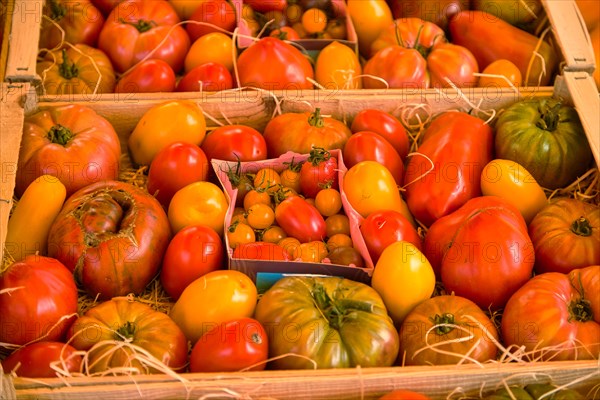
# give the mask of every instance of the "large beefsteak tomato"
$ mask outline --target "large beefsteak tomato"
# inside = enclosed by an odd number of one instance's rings
[[[73,45],[78,44],[85,44],[91,46],[95,46],[100,32],[105,21],[101,11],[97,8],[88,0],[50,0],[45,3],[43,10],[43,20],[42,18],[39,46],[40,49],[53,49],[56,47],[63,47],[65,41]]]
[[[498,309],[504,306],[512,294],[531,278],[534,261],[534,253],[525,222],[518,209],[504,199],[494,196],[481,196],[470,200],[457,210],[432,224],[425,237],[424,252],[448,292],[454,291],[458,295],[469,299],[484,309]]]
[[[32,181],[43,175],[56,176],[67,188],[67,197],[77,190],[95,182],[118,178],[120,156],[121,152],[119,139],[111,124],[89,107],[72,104],[41,111],[25,119],[18,164],[15,193],[19,198]]]
[[[399,349],[398,334],[380,297],[375,290],[365,284],[335,277],[310,277],[296,276],[282,278],[263,294],[256,307],[255,318],[265,327],[269,340],[269,353],[272,358],[287,354],[288,356],[274,359],[271,363],[274,368],[283,369],[327,368],[362,367],[384,367],[393,365]]]
[[[48,253],[62,262],[74,273],[76,280],[91,296],[106,299],[131,293],[141,293],[157,272],[171,236],[169,224],[166,214],[159,202],[146,192],[130,184],[118,181],[105,181],[90,185],[74,193],[66,202],[50,229],[48,244]]]
[[[573,270],[567,274],[556,272],[543,273],[534,277],[522,286],[508,301],[502,315],[501,328],[503,339],[506,346],[515,345],[519,350],[523,347],[527,355],[536,360],[547,360],[598,359],[600,354],[600,265]]]

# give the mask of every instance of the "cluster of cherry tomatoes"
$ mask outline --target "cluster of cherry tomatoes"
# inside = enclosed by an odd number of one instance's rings
[[[347,32],[346,17],[341,13],[337,4],[330,0],[299,0],[297,1],[278,1],[274,2],[254,1],[245,2],[242,13],[242,18],[248,26],[254,36],[263,29],[271,36],[286,40],[315,39],[347,39]]]
[[[336,157],[322,148],[314,148],[305,162],[290,161],[279,167],[268,163],[260,165],[254,172],[229,171],[230,180],[238,190],[234,212],[226,230],[228,244],[233,250],[232,258],[272,260],[286,261],[299,260],[306,262],[321,262],[326,258],[334,264],[364,266],[364,262],[359,252],[355,249],[351,236],[349,218],[343,211],[342,200],[338,185],[338,161]]]

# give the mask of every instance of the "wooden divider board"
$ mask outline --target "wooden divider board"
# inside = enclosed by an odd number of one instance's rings
[[[8,52],[5,75],[5,81],[12,82],[31,82],[37,79],[36,64],[39,42],[40,29],[42,18],[43,0],[9,0],[12,4],[12,14],[10,17],[12,21],[8,46]]]

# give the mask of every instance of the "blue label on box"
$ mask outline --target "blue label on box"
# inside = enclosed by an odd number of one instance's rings
[[[283,273],[276,273],[258,272],[256,276],[256,285],[258,293],[261,294],[265,292],[279,280],[284,277],[291,276],[321,277],[330,277],[329,275],[313,274],[305,274]]]

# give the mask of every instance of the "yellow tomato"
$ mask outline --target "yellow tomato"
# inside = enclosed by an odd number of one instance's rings
[[[532,175],[521,165],[514,161],[501,159],[495,159],[488,163],[484,168],[481,175],[481,190],[484,195],[491,195],[501,197],[509,202],[519,209],[527,224],[531,221],[536,214],[547,204],[547,199],[543,190]]]
[[[286,232],[282,228],[275,225],[268,228],[263,232],[262,236],[262,240],[265,242],[278,244],[281,240],[286,238],[287,236]]]
[[[257,290],[255,285],[249,277],[241,272],[234,270],[220,270],[207,273],[188,285],[172,308],[170,315],[193,345],[205,332],[224,322],[239,318],[252,317],[257,300]]]
[[[157,153],[165,147],[175,142],[182,141],[200,146],[206,134],[206,122],[201,108],[195,102],[184,100],[177,100],[163,103],[152,107],[144,114],[134,129],[128,140],[128,146],[133,162],[138,165],[150,165]]]
[[[340,233],[339,233],[330,237],[327,241],[327,247],[329,251],[332,251],[334,248],[339,247],[353,247],[353,242],[350,236],[346,234]]]
[[[370,45],[379,35],[383,30],[393,24],[393,19],[391,11],[385,0],[347,0],[347,10],[355,28],[358,39],[359,50],[363,56],[368,56],[370,52]]]
[[[278,172],[272,168],[266,167],[258,170],[256,173],[253,183],[255,188],[260,191],[261,190],[272,193],[278,190],[281,183],[281,178]]]
[[[194,225],[204,225],[208,226],[214,230],[221,236],[223,236],[224,222],[225,215],[228,207],[228,202],[226,197],[222,190],[216,185],[210,182],[204,181],[199,181],[188,185],[176,192],[169,205],[168,212],[168,217],[173,234],[187,226]]]
[[[213,32],[202,36],[193,43],[185,59],[184,66],[186,74],[195,67],[210,62],[219,63],[226,67],[229,71],[233,71],[234,47],[231,37],[221,32]]]
[[[304,28],[309,34],[321,32],[325,30],[328,21],[325,13],[322,9],[315,8],[308,9],[302,14],[301,21]]]
[[[280,240],[277,244],[286,250],[289,255],[291,260],[297,259],[301,257],[301,245],[300,241],[296,238],[292,237],[287,237]]]
[[[326,188],[319,191],[315,197],[315,206],[319,212],[322,216],[327,217],[337,214],[341,211],[342,207],[342,201],[340,192],[336,189],[332,188]]]
[[[232,223],[227,229],[226,235],[228,242],[230,248],[235,249],[238,245],[252,243],[256,241],[256,235],[254,230],[246,223],[238,222],[236,223]]]
[[[272,207],[268,205],[259,203],[253,205],[248,209],[247,214],[247,220],[249,225],[253,228],[258,230],[267,228],[271,226],[275,220],[275,213]]]
[[[435,287],[435,275],[432,267],[426,257],[410,242],[400,241],[393,243],[384,249],[375,266],[372,278],[371,285],[381,296],[387,309],[395,324],[399,325],[410,311],[421,302],[431,297]]]
[[[414,224],[414,220],[406,204],[402,198],[393,177],[387,168],[375,161],[363,161],[356,164],[347,171],[343,180],[343,185],[345,193],[349,202],[358,213],[365,218],[374,211],[389,209],[390,210],[395,210],[401,213]]]
[[[293,169],[288,168],[282,171],[280,175],[281,185],[292,190],[297,193],[301,191],[300,182],[300,176],[299,172]]]
[[[327,247],[325,243],[321,241],[313,241],[300,244],[300,258],[305,262],[320,263],[326,256],[327,258],[328,251]]]
[[[358,78],[362,73],[362,69],[357,54],[349,47],[334,40],[333,42],[325,47],[318,55],[315,67],[315,78],[318,83],[328,89],[362,89],[362,79]]]
[[[486,74],[490,76],[481,76],[479,79],[479,87],[511,87],[511,84],[516,87],[521,86],[522,80],[522,75],[518,67],[510,61],[505,59],[498,59],[487,66],[482,72],[482,74]]]

